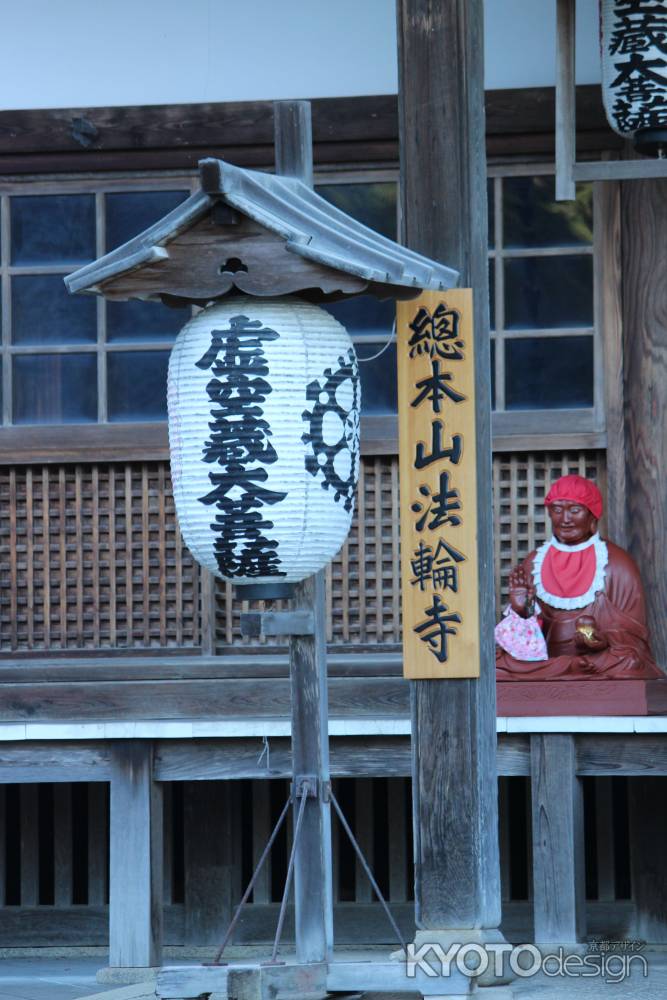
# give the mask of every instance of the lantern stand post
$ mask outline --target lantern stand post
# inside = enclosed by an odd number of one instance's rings
[[[302,963],[324,962],[331,958],[333,947],[333,913],[330,806],[328,792],[330,780],[329,768],[325,588],[324,570],[296,585],[292,605],[293,611],[313,615],[313,634],[291,634],[290,641],[291,726],[293,780],[296,788],[305,777],[312,781],[316,794],[307,798],[295,859],[294,884],[296,959]],[[275,169],[278,174],[295,177],[312,187],[313,179],[312,129],[310,101],[286,101],[274,103]]]

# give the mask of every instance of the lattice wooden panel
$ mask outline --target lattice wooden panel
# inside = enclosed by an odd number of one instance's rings
[[[399,643],[401,638],[400,609],[398,462],[394,457],[368,458],[363,463],[352,530],[346,544],[327,571],[327,601],[328,643],[345,646]],[[597,481],[604,495],[606,488],[604,451],[582,451],[569,453],[551,452],[494,455],[493,464],[496,603],[498,610],[507,599],[507,579],[510,569],[547,536],[543,501],[548,485],[564,473],[579,473]],[[250,644],[239,635],[239,612],[252,606],[234,601],[231,587],[218,583],[217,646],[221,650],[231,644]]]
[[[391,457],[373,457],[362,462],[352,529],[342,550],[327,569],[327,642],[348,646],[400,642],[400,578],[398,504],[398,461]],[[239,618],[241,611],[263,607],[262,602],[239,602],[234,599],[231,586],[217,581],[217,646],[220,651],[232,642],[236,645],[253,645],[240,636]],[[274,609],[286,606],[279,602],[273,602]]]
[[[0,649],[7,650],[133,648],[199,645],[200,639],[199,570],[182,542],[175,517],[167,464],[155,463],[0,468]]]
[[[507,581],[510,570],[550,534],[547,526],[548,518],[544,506],[544,498],[551,483],[564,474],[579,474],[595,481],[606,496],[606,464],[604,451],[564,452],[549,452],[494,455],[493,467],[494,517],[494,557],[496,588],[496,606],[498,610],[507,601]],[[604,521],[601,526],[604,532]]]

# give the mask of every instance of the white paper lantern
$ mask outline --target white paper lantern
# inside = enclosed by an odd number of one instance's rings
[[[606,113],[613,130],[626,137],[634,135],[635,145],[639,151],[655,155],[664,154],[667,142],[667,0],[600,0],[602,60],[602,88]]]
[[[295,298],[260,299],[243,296],[227,299],[200,312],[179,333],[170,358],[168,382],[169,435],[174,496],[180,528],[186,544],[198,562],[219,577],[239,585],[288,584],[300,581],[324,567],[340,549],[350,529],[358,474],[360,385],[355,351],[346,329],[323,309]]]

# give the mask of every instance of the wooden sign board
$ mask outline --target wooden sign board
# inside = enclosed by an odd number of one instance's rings
[[[425,292],[417,299],[397,304],[397,320],[399,438],[404,674],[409,679],[464,678],[480,676],[477,539],[476,448],[474,382],[473,303],[471,288],[441,292]]]

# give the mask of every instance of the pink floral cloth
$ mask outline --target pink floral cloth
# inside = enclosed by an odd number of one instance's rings
[[[505,612],[503,618],[495,628],[495,640],[498,645],[516,659],[526,661],[539,661],[548,659],[546,642],[538,621],[535,615],[525,619],[516,614],[512,608],[508,607]]]

